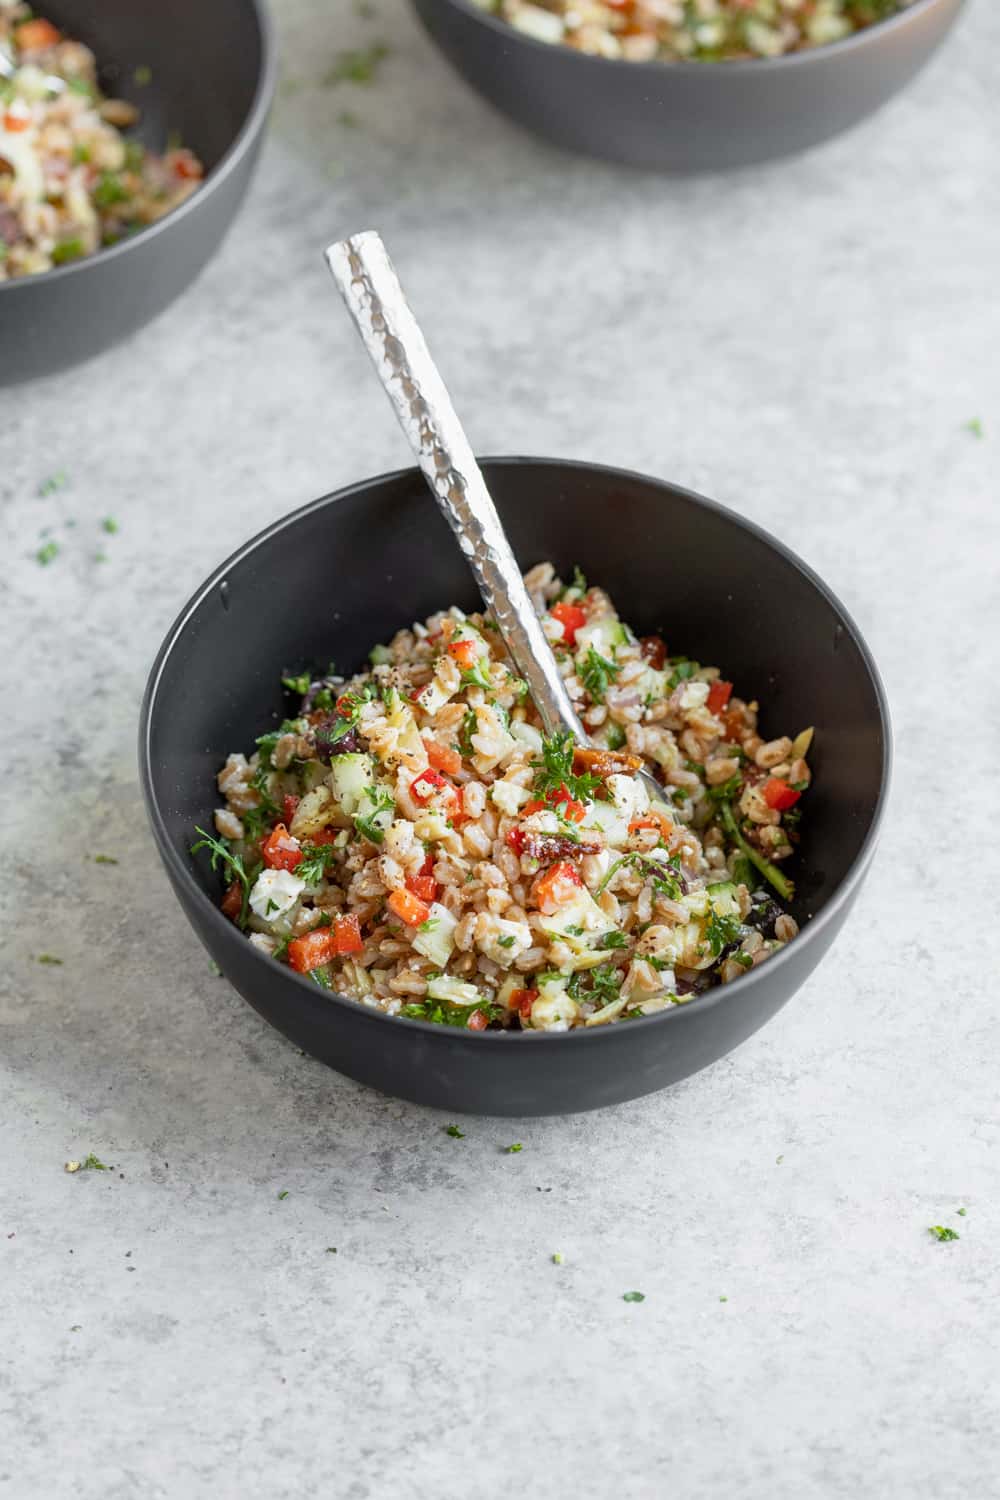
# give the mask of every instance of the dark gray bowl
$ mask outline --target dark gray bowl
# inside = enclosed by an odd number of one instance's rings
[[[964,0],[918,0],[906,11],[837,43],[781,58],[723,63],[638,63],[607,60],[535,41],[481,10],[470,0],[413,0],[428,33],[462,76],[497,108],[528,129],[568,149],[640,167],[683,173],[737,167],[776,158],[812,147],[862,120],[908,83],[936,49],[955,20]]]
[[[239,207],[254,168],[274,88],[275,56],[269,19],[261,0],[172,0],[160,6],[128,0],[102,0],[98,6],[81,0],[46,0],[40,11],[71,36],[88,44],[97,55],[106,89],[137,104],[143,114],[136,135],[153,149],[163,150],[171,130],[203,160],[207,178],[189,200],[159,222],[115,246],[42,274],[0,283],[0,386],[64,370],[116,343],[160,313],[194,279],[215,252]],[[151,69],[151,81],[143,86],[134,81],[137,66]]]
[[[852,620],[814,573],[758,528],[708,500],[640,474],[559,460],[509,458],[483,461],[488,482],[522,566],[549,557],[567,571],[577,561],[617,599],[626,619],[642,633],[662,629],[671,648],[720,665],[746,695],[762,698],[764,733],[815,724],[814,770],[797,867],[799,937],[766,964],[676,1010],[619,1025],[571,1034],[472,1032],[382,1014],[323,990],[254,948],[218,908],[223,888],[202,855],[190,856],[195,824],[211,827],[216,773],[230,750],[243,749],[286,707],[278,680],[290,663],[335,661],[343,671],[357,670],[373,644],[443,605],[477,606],[469,570],[416,469],[368,480],[299,510],[250,541],[209,577],[172,625],[151,672],[142,708],[139,757],[142,784],[156,844],[177,897],[201,940],[237,990],[292,1041],[336,1069],[387,1093],[456,1111],[515,1116],[567,1113],[615,1103],[659,1089],[713,1062],[751,1035],[793,995],[828,949],[857,897],[871,860],[886,798],[890,761],[889,713],[875,666]]]

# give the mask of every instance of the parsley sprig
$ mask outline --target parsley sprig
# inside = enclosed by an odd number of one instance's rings
[[[213,871],[225,870],[240,883],[243,894],[242,906],[239,921],[241,928],[245,926],[251,885],[251,881],[241,856],[233,852],[227,840],[218,838],[196,825],[195,831],[202,837],[189,848],[192,855],[206,848],[211,851],[210,864]]]
[[[531,763],[536,772],[533,789],[536,796],[543,799],[551,791],[557,791],[564,785],[574,800],[583,801],[590,799],[602,784],[600,778],[590,773],[574,775],[573,764],[575,737],[570,731],[559,731],[549,738],[543,738],[541,760],[535,758]]]
[[[594,703],[604,703],[608,686],[616,680],[621,669],[616,663],[601,656],[592,645],[588,650],[582,664],[577,666],[577,676]]]

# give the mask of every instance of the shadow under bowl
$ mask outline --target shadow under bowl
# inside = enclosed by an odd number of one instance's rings
[[[347,674],[361,668],[372,646],[443,606],[478,607],[476,586],[417,469],[369,479],[301,509],[251,540],[210,576],[172,625],[151,672],[141,713],[139,770],[155,840],[176,895],[202,942],[241,995],[297,1045],[341,1072],[387,1093],[457,1112],[519,1116],[561,1114],[609,1105],[660,1089],[714,1062],[755,1032],[793,995],[828,949],[857,897],[872,856],[887,790],[891,750],[887,704],[875,667],[855,624],[815,574],[763,531],[710,501],[657,479],[599,466],[553,459],[501,458],[482,465],[520,564],[552,559],[565,576],[575,563],[609,591],[623,616],[639,633],[663,632],[670,650],[719,665],[744,696],[760,699],[764,735],[817,726],[811,761],[815,779],[804,806],[801,852],[792,862],[801,935],[766,964],[680,1008],[638,1020],[565,1034],[466,1031],[388,1016],[327,992],[255,949],[218,908],[223,887],[203,856],[190,856],[196,823],[211,829],[218,770],[230,750],[245,750],[291,708],[280,687],[281,673],[334,662]]]
[[[0,387],[59,372],[108,349],[158,315],[191,283],[214,254],[243,201],[258,154],[274,89],[275,53],[270,23],[262,0],[171,0],[169,5],[136,4],[136,0],[102,0],[98,6],[78,0],[46,0],[39,10],[69,36],[89,46],[96,55],[103,90],[136,104],[140,123],[127,134],[160,153],[173,132],[199,156],[206,170],[205,180],[186,202],[154,224],[111,247],[44,273],[0,282]]]
[[[427,32],[457,71],[496,108],[529,130],[569,150],[630,165],[682,174],[745,166],[800,152],[844,131],[875,111],[908,83],[941,44],[965,0],[918,0],[904,11],[836,43],[776,58],[726,62],[628,62],[587,55],[566,46],[541,43],[482,10],[473,0],[413,0]]]

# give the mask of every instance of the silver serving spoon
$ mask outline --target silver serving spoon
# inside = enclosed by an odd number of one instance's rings
[[[477,582],[486,609],[492,613],[503,642],[518,672],[527,682],[547,735],[569,730],[581,746],[589,744],[535,612],[482,473],[378,232],[366,231],[329,246],[324,255],[433,495],[451,526]],[[669,809],[663,789],[649,773],[637,771],[651,799]]]

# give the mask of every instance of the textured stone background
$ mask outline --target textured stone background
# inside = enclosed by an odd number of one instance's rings
[[[557,155],[496,118],[447,71],[399,0],[377,0],[375,20],[306,0],[278,5],[286,83],[251,201],[216,263],[160,323],[88,368],[0,398],[5,703],[7,718],[0,1000],[1,1493],[33,1500],[144,1500],[148,1497],[654,1497],[977,1497],[998,1495],[997,854],[994,763],[1000,742],[997,457],[1000,440],[996,68],[1000,14],[981,0],[923,78],[876,120],[812,156],[726,180],[668,182]],[[894,804],[864,905],[799,999],[738,1053],[672,1092],[599,1115],[534,1122],[468,1121],[464,1141],[445,1135],[446,1117],[370,1094],[297,1054],[212,973],[158,869],[135,784],[134,729],[143,680],[162,634],[187,594],[227,551],[287,507],[407,459],[402,440],[329,284],[318,253],[328,238],[369,225],[383,230],[479,449],[576,455],[663,473],[734,505],[783,537],[828,579],[866,630],[893,700],[899,755]],[[317,87],[338,48],[385,38],[392,47],[374,86]],[[65,1176],[62,1161],[94,1150],[116,1171]],[[63,547],[47,569],[33,559],[46,525]],[[959,1244],[935,1244],[925,1230],[940,1221],[960,1228]],[[39,481],[61,467],[69,485],[42,499]]]

